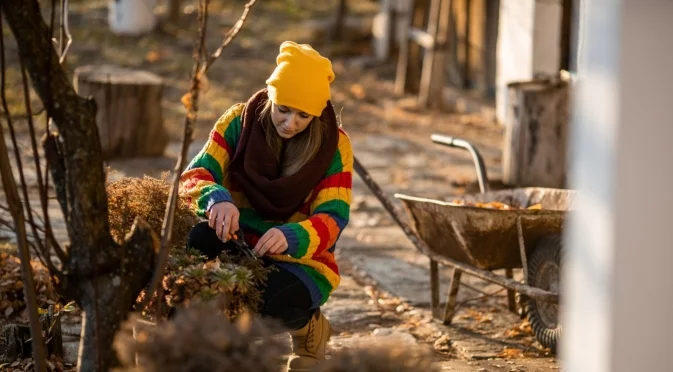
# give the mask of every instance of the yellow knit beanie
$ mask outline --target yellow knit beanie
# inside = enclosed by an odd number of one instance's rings
[[[277,66],[273,73],[266,81],[269,99],[275,104],[295,108],[313,116],[320,116],[328,101],[331,97],[330,90],[330,84],[335,78],[330,60],[322,56],[309,45],[296,43],[291,41],[284,41],[280,47],[280,53],[276,58]]]

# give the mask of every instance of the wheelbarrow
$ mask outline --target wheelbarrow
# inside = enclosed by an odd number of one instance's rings
[[[547,188],[518,188],[489,192],[486,171],[482,157],[473,145],[462,139],[436,134],[430,138],[437,144],[468,150],[473,157],[481,193],[454,197],[449,200],[436,200],[401,194],[394,195],[402,204],[402,208],[395,205],[372,179],[364,167],[355,159],[354,168],[419,251],[430,258],[431,300],[434,315],[439,306],[439,286],[438,263],[454,268],[448,292],[448,299],[441,320],[446,324],[450,324],[456,309],[456,298],[460,287],[461,275],[465,273],[508,289],[508,303],[510,310],[517,311],[517,302],[522,306],[521,316],[527,316],[536,339],[544,346],[555,352],[561,333],[561,325],[558,319],[560,268],[562,256],[562,240],[564,221],[571,208],[576,192],[572,190]],[[512,209],[492,209],[476,203],[487,203],[500,202],[512,207]],[[513,280],[513,269],[523,269],[523,282]],[[504,269],[505,275],[498,275],[492,271]],[[534,205],[539,208],[527,209]]]

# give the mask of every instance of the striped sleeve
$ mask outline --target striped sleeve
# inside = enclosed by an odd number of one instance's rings
[[[310,203],[310,210],[309,217],[304,221],[285,224],[279,227],[286,237],[288,244],[287,254],[294,258],[299,259],[318,256],[323,252],[332,248],[335,244],[349,220],[352,194],[353,153],[350,141],[346,133],[340,130],[339,144],[331,165],[323,180],[319,183],[313,191],[313,199]]]
[[[223,186],[230,160],[235,150],[241,131],[241,115],[244,105],[240,103],[233,106],[218,119],[210,133],[208,140],[201,150],[190,163],[182,174],[180,179],[181,193],[188,201],[199,217],[205,217],[206,213],[214,204],[225,201],[232,202],[231,193]]]

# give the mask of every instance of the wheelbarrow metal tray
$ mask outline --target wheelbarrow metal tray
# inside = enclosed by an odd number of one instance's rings
[[[445,201],[421,198],[400,194],[395,195],[402,203],[407,212],[411,217],[413,226],[431,251],[439,255],[485,270],[522,268],[518,237],[517,218],[521,217],[523,235],[527,256],[531,254],[534,248],[534,243],[542,236],[561,233],[566,215],[570,208],[576,192],[572,190],[544,188],[518,188],[456,197],[449,199],[470,202],[500,202],[516,208],[524,208],[541,203],[542,210],[517,209],[503,210],[460,205]]]

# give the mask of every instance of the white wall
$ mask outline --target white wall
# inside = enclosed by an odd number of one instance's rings
[[[531,80],[536,73],[554,74],[558,71],[560,54],[560,39],[562,10],[560,1],[513,0],[501,0],[498,31],[496,79],[496,115],[499,122],[504,123],[506,112],[507,84],[514,81]]]
[[[579,208],[567,231],[567,256],[564,266],[562,316],[564,331],[560,353],[564,370],[597,372],[668,371],[673,369],[670,355],[673,331],[673,196],[673,67],[673,44],[670,39],[673,34],[673,2],[649,0],[634,1],[600,0],[583,0],[575,116],[572,125],[570,184],[583,194],[578,203]]]
[[[533,48],[533,59],[532,68],[533,74],[540,72],[553,74],[558,71],[560,64],[561,47],[562,9],[561,1],[541,1],[539,0],[535,2],[535,10]]]

